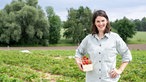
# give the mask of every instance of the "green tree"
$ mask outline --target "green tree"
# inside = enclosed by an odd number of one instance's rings
[[[13,0],[11,3],[6,5],[4,9],[7,13],[14,12],[15,12],[16,15],[16,12],[20,10],[25,6],[25,2],[24,2],[20,0]]]
[[[41,8],[38,4],[38,0],[14,0],[9,4],[5,6],[5,7],[0,13],[2,16],[0,17],[0,21],[3,21],[0,24],[0,29],[1,27],[0,34],[1,34],[0,37],[1,38],[0,41],[1,43],[6,44],[4,43],[11,44],[29,44],[33,45],[37,44],[48,45],[49,43],[49,23],[45,15],[45,14]]]
[[[146,32],[146,17],[143,17],[141,21],[142,27],[144,32],[145,30]]]
[[[50,25],[46,16],[45,15],[45,14],[41,8],[39,8],[38,11],[38,18],[34,26],[35,28],[35,37],[34,38],[35,42],[36,42],[45,46],[47,46],[49,43],[49,29]]]
[[[111,27],[111,31],[114,32],[118,33],[117,32],[117,29],[115,25],[117,20],[113,22],[110,22]]]
[[[0,33],[0,42],[4,44],[8,44],[16,42],[18,42],[21,36],[20,37],[21,31],[20,26],[15,20],[16,18],[15,17],[16,15],[12,12],[8,14],[7,12],[1,10],[0,13],[0,30],[1,28]]]
[[[60,36],[61,25],[61,21],[60,17],[56,15],[52,7],[50,6],[48,7],[46,7],[47,17],[48,15],[48,20],[50,24],[49,35],[49,42],[50,44],[54,44],[58,43],[58,42],[60,39],[61,34]]]
[[[66,38],[71,38],[74,43],[80,43],[83,38],[88,34],[90,33],[91,24],[92,14],[91,10],[87,7],[83,8],[85,7],[81,6],[77,9],[70,8],[70,10],[68,10],[68,18],[66,22],[64,22],[64,26],[63,26],[65,30],[64,35]]]
[[[33,7],[37,8],[38,4],[38,0],[26,0],[26,4],[30,6],[34,6]]]
[[[24,43],[28,43],[32,42],[32,40],[35,34],[35,27],[34,26],[37,20],[38,15],[37,12],[37,11],[34,7],[26,5],[26,6],[23,7],[18,13],[19,13],[17,19],[19,22],[19,23],[21,26],[22,31],[21,36],[21,42]]]
[[[1,11],[1,15],[3,16],[0,16],[1,23],[0,26],[1,31],[0,34],[0,42],[3,44],[14,44],[18,42],[19,42],[19,41],[21,37],[21,29],[20,25],[16,22],[17,11],[19,11],[24,5],[25,4],[20,1],[14,0],[13,0],[10,5],[6,5],[4,9],[2,10]]]
[[[138,19],[136,19],[133,21],[136,26],[136,30],[139,31],[143,31],[142,24],[140,20]]]
[[[114,26],[117,30],[118,33],[122,38],[126,43],[128,38],[132,38],[133,36],[136,32],[134,31],[136,31],[135,26],[135,24],[131,21],[125,17],[123,19],[117,20],[115,23],[117,24],[114,24]]]

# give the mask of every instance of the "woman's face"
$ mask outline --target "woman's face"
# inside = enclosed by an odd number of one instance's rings
[[[99,32],[104,32],[105,29],[108,21],[107,20],[105,17],[101,16],[97,16],[95,20],[95,25],[97,28]]]

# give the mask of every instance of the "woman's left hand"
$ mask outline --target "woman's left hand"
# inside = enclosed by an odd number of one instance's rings
[[[112,69],[114,70],[111,70],[109,74],[111,78],[114,78],[122,73],[122,70],[118,69],[119,70],[116,69]]]

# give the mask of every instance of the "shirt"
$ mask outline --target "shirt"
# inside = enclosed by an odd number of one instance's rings
[[[130,51],[126,44],[118,34],[113,32],[108,32],[110,33],[105,33],[104,37],[100,39],[99,38],[97,34],[90,34],[85,37],[82,41],[81,43],[76,50],[76,52],[75,57],[79,57],[80,58],[84,55],[89,55],[89,57],[92,62],[93,66],[93,70],[91,71],[86,72],[86,82],[117,82],[119,80],[120,76],[119,74],[116,78],[112,78],[109,76],[109,72],[113,69],[115,69],[116,65],[116,58],[117,54],[120,54],[122,58],[122,62],[128,62],[132,60],[131,52]]]

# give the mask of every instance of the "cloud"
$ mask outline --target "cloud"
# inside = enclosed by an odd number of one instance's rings
[[[127,18],[134,19],[139,19],[143,18],[146,14],[146,5],[145,7],[146,1],[144,0],[140,0],[142,1],[136,0],[38,0],[38,4],[43,8],[44,11],[46,6],[52,6],[54,9],[55,13],[59,16],[60,16],[61,20],[65,21],[67,18],[68,13],[67,10],[71,8],[75,8],[76,9],[80,7],[80,6],[89,7],[92,11],[96,9],[96,10],[98,9],[102,9],[106,11],[109,16],[110,20],[114,21],[114,20],[123,18],[125,15]],[[3,9],[5,5],[10,3],[13,0],[2,0],[0,4],[0,9]]]
[[[95,0],[48,0],[50,1],[44,0],[39,0],[40,5],[44,7],[45,6],[51,6],[53,7],[56,14],[59,15],[62,20],[65,21],[67,17],[67,10],[71,8],[75,8],[76,9],[80,7],[78,6],[88,6],[92,11],[96,9],[96,10],[98,9],[102,9],[106,11],[109,16],[109,18],[113,21],[117,19],[120,19],[124,17],[125,15],[127,18],[134,19],[140,19],[144,17],[145,16],[145,12],[146,10],[143,8],[146,8],[145,3],[146,5],[146,1],[132,0],[109,0],[111,1],[107,0],[97,0],[99,1]]]
[[[59,16],[61,17],[59,18],[63,21],[66,21],[67,19],[67,15],[68,15],[67,11],[63,11],[55,13]]]
[[[146,16],[146,6],[144,5],[145,6],[141,5],[143,6],[137,6],[129,7],[117,8],[113,8],[113,9],[108,11],[109,13],[109,18],[113,21],[117,19],[122,19],[124,16],[130,19],[141,19]]]
[[[5,5],[9,4],[12,0],[1,0],[0,5],[0,9],[2,9],[6,6]]]
[[[132,19],[133,18],[137,19],[141,19],[146,16],[146,6],[137,6],[139,7],[134,7],[130,10],[132,11],[127,12],[127,16],[126,14],[127,17]]]

